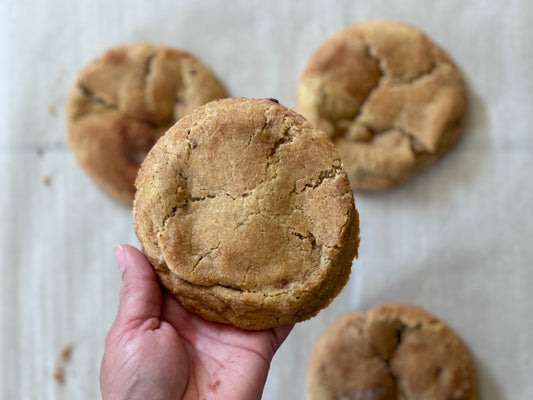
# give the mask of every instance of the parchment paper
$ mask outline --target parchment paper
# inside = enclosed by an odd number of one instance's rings
[[[531,287],[533,283],[533,46],[533,3],[523,0],[499,2],[450,0],[437,2],[421,1],[195,1],[87,0],[68,2],[60,0],[4,1],[0,2],[0,253],[2,257],[0,284],[0,399],[99,399],[98,375],[105,334],[116,314],[120,277],[113,258],[113,245],[123,242],[138,244],[133,232],[131,212],[98,189],[80,169],[65,142],[65,98],[79,68],[111,45],[141,40],[167,44],[192,51],[213,70],[234,96],[273,97],[292,108],[299,76],[311,52],[330,34],[354,22],[374,18],[394,18],[416,26],[447,50],[463,72],[468,89],[469,112],[460,142],[446,157],[414,180],[397,189],[375,194],[355,194],[361,218],[361,247],[348,285],[332,305],[310,321],[298,324],[274,359],[264,394],[264,399],[304,399],[306,363],[312,344],[327,325],[347,310],[361,310],[390,300],[417,303],[447,322],[465,340],[475,360],[482,400],[533,399],[533,313]],[[64,367],[65,383],[59,384],[52,376],[58,363]],[[73,345],[70,359],[60,363],[59,352],[67,344]]]

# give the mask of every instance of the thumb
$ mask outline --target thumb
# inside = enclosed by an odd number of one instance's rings
[[[151,266],[146,258],[140,251],[133,247],[128,245],[120,245],[115,248],[115,256],[119,267],[122,271],[122,286],[120,292],[119,308],[116,320],[116,325],[130,329],[134,329],[150,318],[159,318],[161,313],[162,292],[155,274]]]

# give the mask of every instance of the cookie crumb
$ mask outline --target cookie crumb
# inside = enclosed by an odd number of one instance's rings
[[[56,115],[56,110],[54,106],[53,105],[49,105],[47,108],[47,111],[49,115],[54,116]]]
[[[64,368],[60,365],[56,365],[55,372],[54,370],[53,377],[58,383],[63,384],[65,380]]]
[[[277,99],[273,98],[268,98],[265,100],[268,100],[275,103],[279,104],[279,101]]]
[[[51,178],[47,175],[45,175],[41,177],[41,180],[44,185],[49,186],[51,183]]]
[[[60,351],[58,355],[58,359],[55,370],[54,369],[53,377],[58,383],[63,384],[65,381],[65,372],[64,365],[70,358],[72,350],[72,345],[70,344],[63,347]]]
[[[70,357],[72,349],[72,345],[67,345],[60,351],[59,356],[59,360],[65,362],[63,361],[67,361]]]

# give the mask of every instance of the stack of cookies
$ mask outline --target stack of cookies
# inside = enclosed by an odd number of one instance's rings
[[[359,221],[352,190],[380,190],[402,184],[440,158],[456,141],[464,118],[465,92],[460,74],[447,54],[418,30],[395,21],[374,21],[356,24],[333,35],[315,51],[302,74],[297,94],[296,113],[272,99],[227,98],[227,93],[209,69],[190,53],[162,46],[135,44],[112,48],[81,70],[70,96],[68,106],[68,134],[70,146],[82,167],[100,186],[124,204],[133,205],[136,234],[163,287],[191,311],[204,318],[250,330],[266,329],[308,319],[327,306],[346,284],[359,243]],[[473,367],[464,344],[445,324],[418,307],[404,304],[388,304],[370,309],[366,314],[348,313],[328,328],[313,348],[308,371],[308,394],[311,399],[473,399],[477,398]]]
[[[359,241],[358,218],[348,180],[337,151],[325,134],[298,114],[274,101],[232,98],[208,103],[177,122],[153,148],[141,166],[136,182],[137,191],[134,204],[135,230],[146,255],[154,267],[164,287],[187,308],[207,319],[227,323],[246,329],[266,329],[310,318],[331,302],[347,281]]]

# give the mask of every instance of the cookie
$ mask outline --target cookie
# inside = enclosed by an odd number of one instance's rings
[[[81,70],[69,96],[67,107],[68,142],[78,161],[96,183],[124,204],[131,205],[134,197],[134,183],[140,164],[154,143],[179,119],[197,107],[212,100],[227,97],[226,91],[208,69],[195,57],[187,52],[162,46],[141,43],[112,47]]]
[[[380,20],[356,24],[338,32],[323,43],[312,55],[302,75],[298,88],[296,110],[325,131],[334,142],[341,156],[353,189],[376,190],[392,187],[403,183],[441,157],[457,139],[463,122],[466,104],[465,91],[460,73],[446,53],[419,31],[405,24],[389,20]]]
[[[273,100],[261,99],[231,98],[208,103],[177,122],[153,148],[141,166],[136,182],[137,190],[134,203],[135,230],[145,254],[153,265],[162,285],[188,309],[206,319],[231,324],[244,329],[260,330],[308,319],[330,303],[347,281],[359,241],[358,217],[349,183],[336,149],[325,134],[298,114]]]
[[[406,304],[392,303],[371,308],[366,314],[348,313],[328,327],[316,343],[310,357],[307,376],[307,391],[309,400],[348,399],[387,400],[405,399],[414,400],[420,399],[435,400],[477,400],[477,391],[472,361],[465,346],[452,330],[442,322],[419,307]]]

